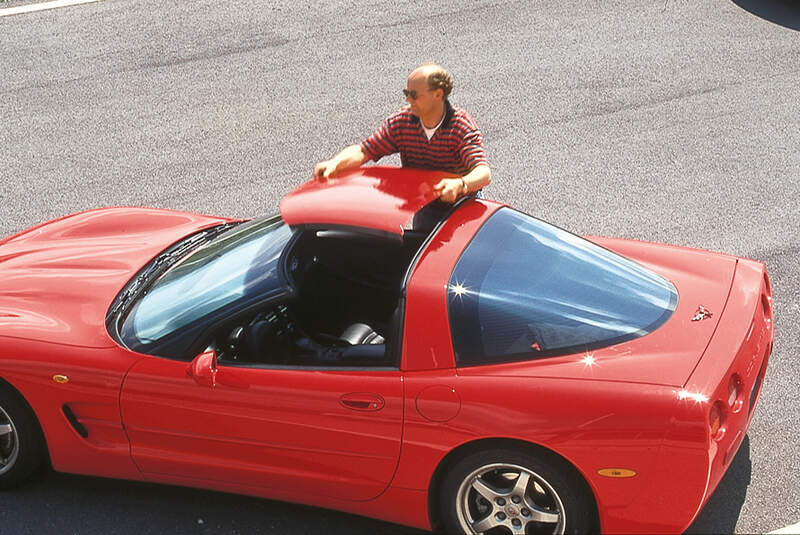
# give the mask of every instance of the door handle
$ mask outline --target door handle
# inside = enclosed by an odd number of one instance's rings
[[[348,393],[340,396],[340,404],[346,408],[353,410],[370,412],[379,411],[385,406],[385,401],[380,395],[372,393]]]

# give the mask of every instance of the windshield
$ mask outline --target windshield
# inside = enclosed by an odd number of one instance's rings
[[[450,323],[457,363],[462,366],[533,359],[595,349],[639,337],[654,330],[668,319],[677,304],[677,292],[670,282],[640,265],[570,233],[508,208],[499,210],[484,224],[460,258],[449,280],[448,295]]]
[[[248,302],[282,292],[285,284],[279,274],[278,260],[293,232],[278,217],[253,221],[234,228],[192,253],[161,276],[131,309],[120,328],[120,336],[129,348],[157,341],[191,323],[237,301]]]

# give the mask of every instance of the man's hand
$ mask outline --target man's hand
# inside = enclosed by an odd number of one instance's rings
[[[331,160],[328,160],[317,163],[314,169],[314,177],[321,181],[327,180],[335,171],[336,167],[335,163]]]
[[[448,203],[452,203],[465,193],[464,180],[460,177],[455,177],[453,178],[445,178],[433,186],[434,191],[438,198],[443,201]]]
[[[358,167],[367,161],[368,157],[363,151],[360,145],[352,145],[347,147],[332,158],[318,163],[314,169],[314,177],[320,181],[324,181],[338,173],[344,172]]]

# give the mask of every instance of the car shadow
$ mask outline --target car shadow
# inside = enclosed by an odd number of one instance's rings
[[[342,535],[358,534],[423,535],[423,531],[330,510],[227,493],[164,485],[61,474],[48,471],[17,489],[5,491],[0,495],[0,533],[13,533],[17,535],[60,535],[64,533],[134,535],[186,534],[227,535],[297,534]]]
[[[734,533],[745,500],[748,487],[751,481],[752,465],[750,457],[750,451],[749,436],[746,435],[726,474],[720,482],[714,493],[698,516],[685,533],[689,534],[722,533]]]
[[[20,488],[3,492],[2,497],[4,507],[0,508],[0,531],[19,534],[52,535],[66,533],[134,535],[171,533],[176,534],[210,534],[249,535],[295,533],[336,535],[371,534],[400,535],[423,535],[423,531],[330,510],[225,493],[180,487],[45,472]],[[687,530],[687,534],[734,533],[751,479],[750,443],[747,435],[725,476],[696,520]]]
[[[731,0],[740,7],[759,17],[779,25],[796,30],[800,30],[800,3],[795,0]]]

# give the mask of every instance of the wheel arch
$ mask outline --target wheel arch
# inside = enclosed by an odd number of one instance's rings
[[[46,467],[52,468],[48,443],[37,414],[25,397],[14,385],[2,377],[0,375],[0,390],[3,389],[15,396],[24,406],[31,416],[35,425],[42,442],[44,458],[42,460]]]
[[[595,523],[599,531],[600,526],[598,505],[593,489],[580,470],[566,458],[552,450],[537,444],[518,439],[500,438],[481,438],[460,445],[446,454],[438,464],[431,478],[428,489],[428,513],[431,525],[436,532],[440,531],[442,526],[438,501],[444,475],[451,466],[459,460],[475,452],[493,449],[510,449],[529,453],[552,461],[571,471],[582,484],[587,495],[591,498]]]

